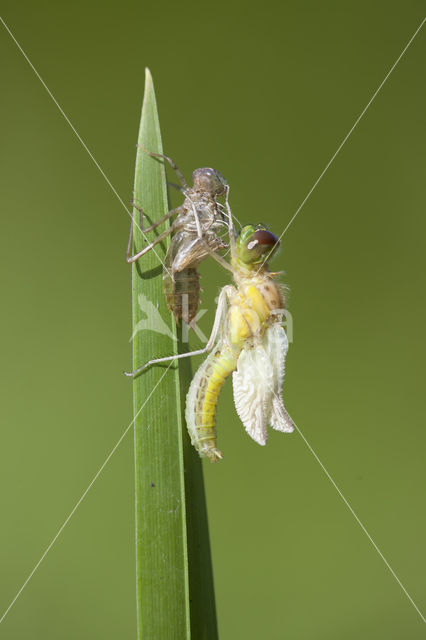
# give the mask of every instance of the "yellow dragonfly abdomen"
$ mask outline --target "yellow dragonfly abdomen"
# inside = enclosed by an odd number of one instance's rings
[[[227,346],[220,349],[216,348],[207,358],[197,371],[192,382],[187,396],[186,409],[186,420],[191,442],[201,456],[214,461],[223,458],[222,454],[216,447],[216,435],[215,420],[218,395],[228,375],[235,370],[240,350]]]

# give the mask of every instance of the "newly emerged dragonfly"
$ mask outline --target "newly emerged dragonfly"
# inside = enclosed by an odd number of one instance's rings
[[[161,233],[149,244],[132,256],[131,252],[133,239],[133,216],[132,218],[126,255],[127,263],[133,263],[170,235],[173,234],[163,265],[163,288],[168,308],[172,310],[177,324],[181,318],[190,325],[194,322],[199,302],[200,285],[197,267],[206,257],[211,256],[228,268],[228,263],[215,252],[228,247],[219,234],[227,227],[226,218],[230,210],[228,204],[226,209],[216,199],[227,194],[228,186],[222,175],[213,168],[198,168],[192,173],[193,186],[189,187],[184,177],[172,159],[161,154],[146,152],[150,156],[167,160],[175,171],[182,185],[181,190],[185,198],[183,204],[170,211],[150,226],[141,229],[145,234],[152,231],[171,218],[176,216],[171,226]],[[143,210],[134,205],[140,212],[142,220]]]
[[[185,354],[152,360],[138,370],[127,375],[136,375],[151,365],[169,360],[212,351],[197,371],[191,383],[186,402],[186,419],[191,441],[201,457],[207,457],[213,462],[224,457],[216,445],[215,419],[218,396],[225,379],[232,373],[235,406],[248,434],[259,444],[266,445],[268,425],[279,431],[292,432],[294,428],[293,422],[286,410],[281,396],[284,374],[285,359],[288,348],[288,340],[282,325],[285,303],[284,288],[273,280],[279,274],[270,272],[264,258],[272,254],[279,244],[278,238],[262,225],[244,226],[236,240],[230,228],[231,251],[231,265],[236,286],[226,285],[220,293],[212,334],[205,348]]]

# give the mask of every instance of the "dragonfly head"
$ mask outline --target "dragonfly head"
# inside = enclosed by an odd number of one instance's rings
[[[223,176],[216,170],[212,168],[199,168],[192,173],[194,188],[197,191],[205,192],[209,193],[212,197],[224,195],[227,187],[227,183]]]
[[[257,226],[249,225],[243,227],[237,239],[236,253],[237,255],[237,261],[247,266],[256,266],[261,265],[266,256],[270,257],[275,250],[279,247],[279,239],[262,224],[255,225]]]

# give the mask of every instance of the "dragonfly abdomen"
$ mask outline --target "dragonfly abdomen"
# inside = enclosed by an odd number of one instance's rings
[[[197,371],[190,386],[186,403],[186,420],[191,441],[201,457],[207,457],[213,461],[223,458],[222,453],[216,448],[216,410],[219,393],[228,375],[236,369],[239,351],[228,347],[218,347],[211,353]]]
[[[181,317],[189,326],[195,318],[200,298],[200,282],[199,284],[200,275],[196,268],[186,268],[181,271],[174,273],[172,277],[168,271],[164,271],[163,276],[163,289],[168,307],[172,312],[178,325]]]

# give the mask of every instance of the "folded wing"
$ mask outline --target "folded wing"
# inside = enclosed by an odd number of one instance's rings
[[[281,396],[284,374],[284,366],[285,358],[288,348],[288,341],[283,328],[277,322],[266,330],[261,343],[242,351],[239,357],[236,370],[233,374],[233,381],[234,399],[237,412],[248,434],[259,444],[264,445],[267,439],[267,426],[271,425],[274,429],[285,432],[291,432],[294,428],[293,422],[285,409]]]
[[[264,342],[265,350],[269,356],[271,367],[274,372],[273,379],[273,393],[272,408],[268,423],[275,429],[284,432],[292,432],[294,429],[294,423],[285,408],[282,398],[282,390],[284,378],[285,366],[285,359],[288,349],[288,340],[285,332],[281,324],[275,323],[265,331]]]

